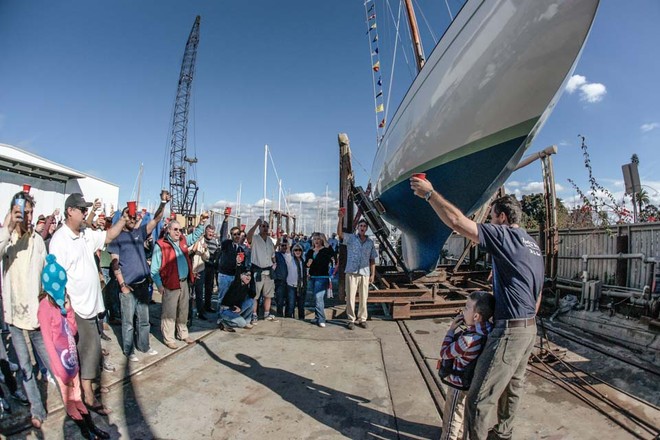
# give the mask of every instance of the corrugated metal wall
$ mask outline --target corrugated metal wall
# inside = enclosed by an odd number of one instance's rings
[[[581,255],[616,254],[616,236],[621,235],[628,235],[628,253],[641,253],[648,257],[654,257],[660,260],[660,223],[641,223],[611,226],[607,229],[591,229],[563,230],[559,232],[560,237],[558,269],[558,276],[562,278],[575,279],[581,277],[582,266]],[[614,284],[616,269],[616,260],[589,260],[588,267],[589,278],[596,278],[607,284]],[[648,268],[638,259],[628,261],[628,272],[627,287],[641,288],[646,284],[645,275]],[[445,246],[450,255],[459,256],[464,246],[464,240],[461,236],[452,235]],[[531,235],[539,242],[539,232],[530,231]]]

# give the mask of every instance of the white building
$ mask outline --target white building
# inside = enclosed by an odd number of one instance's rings
[[[65,201],[68,196],[73,193],[82,193],[86,200],[92,202],[97,198],[101,199],[106,213],[110,212],[111,206],[118,207],[119,186],[113,184],[48,160],[10,145],[0,143],[0,222],[4,221],[4,217],[8,211],[13,195],[22,190],[24,183],[31,186],[30,194],[34,197],[36,204],[33,217],[34,224],[39,214],[48,215],[52,214],[55,209],[59,208],[62,215]]]

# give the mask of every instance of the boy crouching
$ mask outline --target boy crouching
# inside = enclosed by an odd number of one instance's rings
[[[443,424],[441,440],[455,440],[463,437],[463,427],[465,399],[472,380],[477,360],[485,345],[488,333],[492,330],[492,326],[489,320],[493,314],[495,305],[495,299],[492,295],[484,291],[475,291],[469,295],[463,313],[455,317],[443,341],[441,349],[441,359],[438,363],[439,372],[443,382],[448,385],[447,396],[443,416]],[[456,328],[464,324],[467,328],[456,332]]]

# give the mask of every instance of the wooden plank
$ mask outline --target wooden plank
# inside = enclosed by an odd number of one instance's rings
[[[392,305],[392,319],[410,319],[410,302],[395,301]]]

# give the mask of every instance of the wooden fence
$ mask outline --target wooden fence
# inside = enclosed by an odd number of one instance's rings
[[[627,253],[633,254],[640,253],[660,260],[660,223],[638,223],[612,226],[608,228],[598,228],[563,230],[559,230],[558,274],[559,278],[580,279],[582,270],[581,255],[610,255],[617,254],[617,236],[628,236],[628,246]],[[599,279],[605,284],[615,284],[616,260],[610,260],[589,260],[588,265],[589,278]],[[647,272],[651,267],[637,259],[627,261],[627,274],[626,287],[642,289],[647,283]],[[459,257],[465,245],[465,238],[453,234],[445,245],[444,249],[449,257]],[[538,231],[530,231],[530,235],[540,242]],[[660,268],[656,267],[656,273]]]

